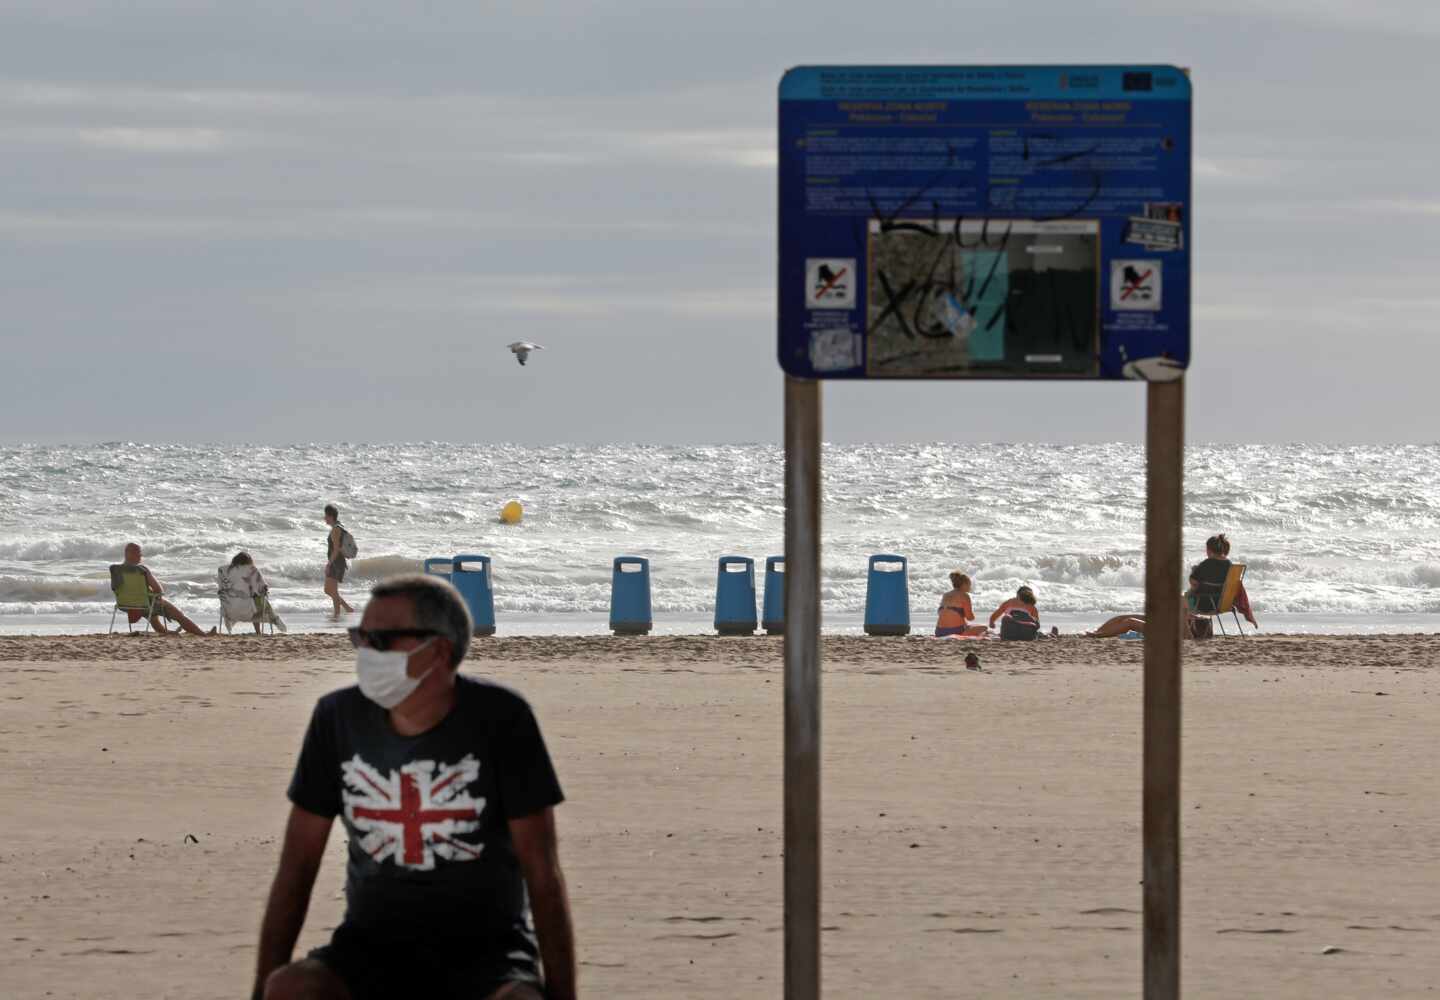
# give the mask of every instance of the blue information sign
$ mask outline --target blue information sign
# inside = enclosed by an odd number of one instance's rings
[[[1190,359],[1191,87],[1180,68],[1158,65],[1007,67],[801,67],[782,78],[779,95],[779,359],[784,372],[801,378],[1179,378]]]

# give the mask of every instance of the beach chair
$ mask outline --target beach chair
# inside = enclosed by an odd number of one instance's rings
[[[1241,636],[1245,635],[1235,603],[1246,569],[1245,564],[1232,563],[1218,595],[1203,593],[1191,599],[1191,612],[1197,616],[1207,617],[1219,624],[1222,634],[1228,635],[1223,624],[1223,614],[1230,613]]]
[[[133,611],[141,612],[147,628],[153,629],[153,619],[158,612],[160,596],[149,590],[144,572],[137,566],[131,566],[123,563],[110,565],[111,588],[115,598],[115,604],[110,625],[110,632],[114,632],[115,617],[122,611],[128,612]],[[127,630],[134,633],[133,625],[127,613]]]
[[[227,565],[219,566],[217,573],[217,593],[220,603],[220,622],[232,635],[234,625],[239,623],[268,625],[272,636],[278,625],[283,632],[286,627],[270,604],[265,594],[253,594],[241,568]]]

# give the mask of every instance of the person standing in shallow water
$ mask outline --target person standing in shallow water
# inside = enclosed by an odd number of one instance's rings
[[[343,550],[343,540],[347,531],[340,522],[338,508],[333,504],[327,504],[324,509],[324,520],[329,528],[327,539],[327,552],[324,583],[324,591],[332,600],[333,614],[337,619],[342,613],[353,613],[354,609],[339,593],[339,584],[343,581],[348,568],[348,563]]]

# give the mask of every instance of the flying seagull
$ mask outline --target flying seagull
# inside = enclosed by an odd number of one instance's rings
[[[543,346],[533,343],[520,341],[509,344],[508,348],[516,355],[518,363],[522,366],[524,366],[531,351],[540,350],[544,350]]]

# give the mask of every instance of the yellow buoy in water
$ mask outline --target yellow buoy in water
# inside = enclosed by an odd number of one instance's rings
[[[504,505],[500,512],[500,520],[506,524],[518,524],[522,520],[523,514],[523,509],[521,504],[517,501],[512,500]]]

